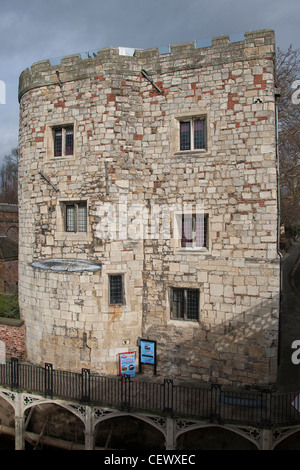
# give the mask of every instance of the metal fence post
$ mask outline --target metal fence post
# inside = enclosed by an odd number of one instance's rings
[[[48,394],[52,399],[53,395],[53,365],[50,363],[45,363],[45,398],[46,398]]]
[[[272,395],[270,390],[262,390],[260,394],[261,412],[261,424],[268,426],[271,424],[271,419],[270,421],[271,415],[271,399]]]
[[[84,368],[82,369],[81,378],[81,401],[87,403],[91,402],[90,401],[90,369],[86,369]]]
[[[131,401],[131,390],[130,375],[123,374],[121,378],[121,408],[122,410],[126,408],[129,412],[130,411]]]
[[[163,390],[163,411],[166,413],[173,413],[173,380],[171,379],[164,379]]]
[[[18,360],[19,359],[11,357],[11,388],[12,390],[15,388],[17,389],[19,386],[19,379]]]
[[[211,402],[210,421],[212,422],[216,421],[220,422],[220,396],[221,386],[218,384],[212,384],[211,387]]]

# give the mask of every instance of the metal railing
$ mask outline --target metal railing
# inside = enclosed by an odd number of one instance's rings
[[[113,377],[93,375],[89,369],[82,369],[81,373],[77,373],[52,369],[52,364],[46,363],[44,367],[21,363],[16,359],[12,358],[10,362],[0,365],[0,384],[15,390],[22,390],[33,393],[37,393],[52,399],[53,397],[77,401],[82,403],[105,406],[109,406],[128,411],[150,411],[154,413],[167,414],[178,417],[185,417],[220,423],[239,423],[251,425],[262,425],[267,426],[300,424],[300,400],[297,393],[276,393],[269,391],[230,390],[215,384],[208,386],[195,386],[175,385],[172,379],[164,379],[160,382],[142,381],[133,379],[129,376]]]

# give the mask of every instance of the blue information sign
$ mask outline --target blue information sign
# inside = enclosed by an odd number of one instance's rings
[[[128,375],[134,377],[135,375],[135,357],[136,353],[135,351],[133,352],[123,353],[119,353],[119,359],[120,371],[121,375]]]
[[[153,364],[155,363],[155,342],[151,341],[143,340],[140,341],[141,351],[141,361],[142,363]]]

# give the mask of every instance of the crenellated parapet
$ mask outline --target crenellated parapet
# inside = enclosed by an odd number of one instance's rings
[[[193,42],[171,45],[168,53],[160,54],[158,47],[144,50],[135,49],[132,55],[122,55],[123,48],[111,47],[100,49],[93,57],[83,58],[80,53],[63,57],[59,64],[52,65],[50,60],[44,60],[37,62],[22,72],[19,82],[19,99],[29,90],[40,87],[59,84],[58,75],[61,82],[66,82],[84,79],[104,68],[106,71],[108,67],[117,74],[122,71],[139,74],[142,67],[146,67],[152,73],[169,73],[174,69],[188,69],[202,67],[230,62],[241,61],[258,58],[262,56],[273,59],[275,50],[274,43],[274,34],[272,30],[267,29],[258,31],[244,33],[244,40],[231,43],[229,35],[212,38],[211,45],[206,47],[197,47],[197,42]]]

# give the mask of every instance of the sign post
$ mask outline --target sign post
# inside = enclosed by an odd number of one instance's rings
[[[142,370],[142,364],[149,364],[154,366],[154,375],[156,375],[156,341],[153,341],[145,339],[139,339],[139,371],[141,374]]]

